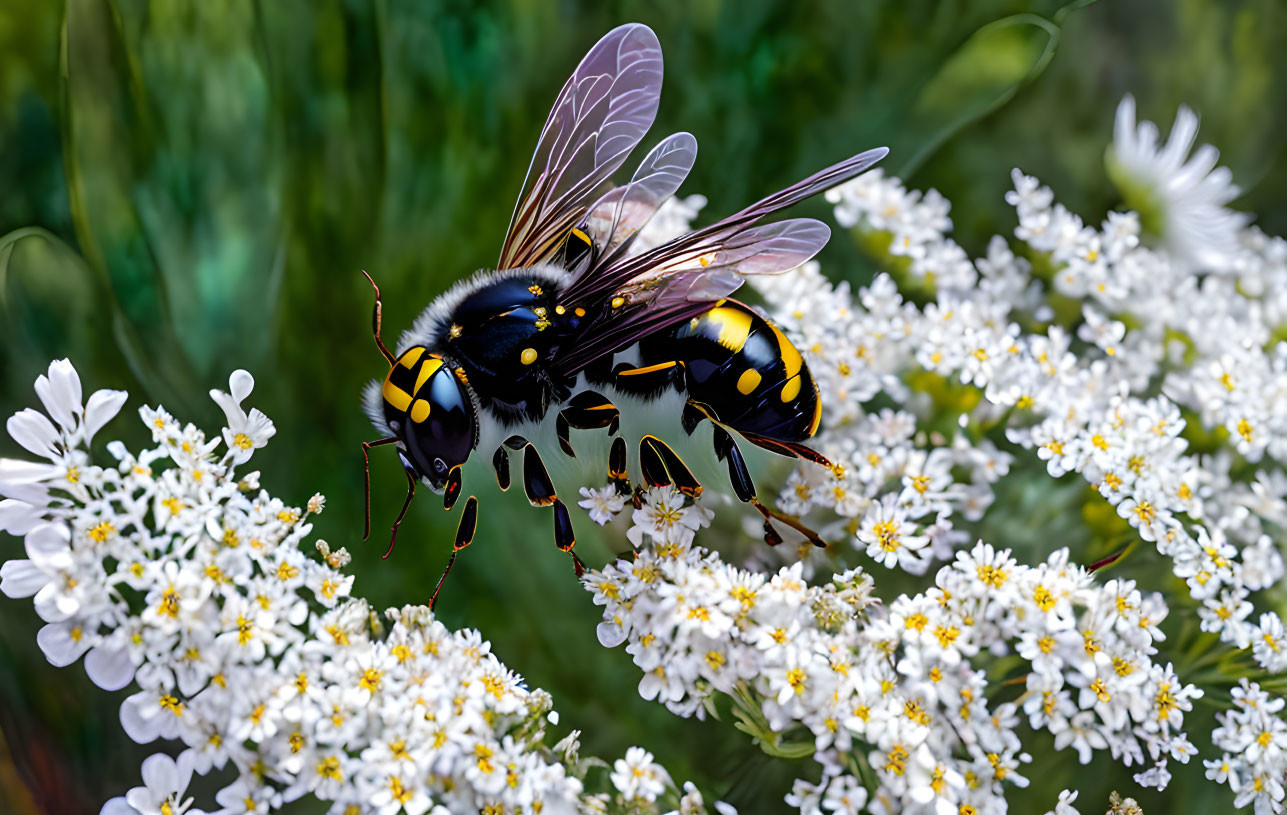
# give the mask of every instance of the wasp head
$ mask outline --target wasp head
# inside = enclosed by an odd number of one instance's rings
[[[403,353],[391,367],[381,389],[384,418],[389,427],[404,443],[409,462],[437,493],[444,489],[453,470],[464,464],[476,443],[478,428],[477,416],[462,374],[445,363],[441,355],[430,352],[423,346],[416,346]]]

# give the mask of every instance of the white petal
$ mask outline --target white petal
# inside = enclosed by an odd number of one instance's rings
[[[8,560],[0,566],[0,592],[11,598],[23,598],[33,596],[38,592],[49,582],[50,576],[38,568],[29,560]]]
[[[124,797],[115,797],[107,801],[103,806],[99,815],[138,815],[138,811],[129,805]]]
[[[0,458],[0,485],[17,484],[33,484],[41,482],[63,473],[63,466],[42,462],[34,462],[17,459]]]
[[[15,441],[33,454],[49,459],[56,459],[59,453],[53,444],[61,437],[48,418],[34,409],[29,408],[12,415],[7,422],[6,429]]]
[[[229,395],[216,389],[212,389],[209,393],[210,397],[221,409],[225,414],[227,425],[238,428],[245,420],[246,414],[240,407],[238,402]]]
[[[130,812],[146,813],[146,815],[160,814],[160,803],[152,792],[144,787],[136,787],[127,792],[125,799],[130,808]]]
[[[107,649],[100,647],[95,647],[85,656],[84,665],[87,674],[93,683],[106,690],[118,690],[129,684],[134,675],[134,668],[126,649]],[[122,721],[126,716],[122,707]]]
[[[74,598],[62,591],[62,583],[51,581],[38,591],[33,601],[34,609],[44,622],[52,623],[64,621],[74,614],[79,610],[79,605]]]
[[[160,736],[159,717],[145,718],[140,714],[139,707],[147,691],[141,691],[127,699],[122,703],[120,711],[120,719],[123,729],[132,740],[140,744],[152,742]],[[95,651],[91,651],[86,658],[86,666]]]
[[[105,389],[97,391],[90,396],[85,409],[84,428],[84,435],[87,443],[105,424],[117,415],[129,395],[126,391]]]
[[[79,642],[70,634],[74,627],[67,623],[44,625],[37,634],[37,642],[51,664],[57,667],[64,667],[76,661],[88,648],[88,639],[82,636]]]
[[[1114,128],[1114,141],[1120,146],[1124,146],[1130,138],[1134,137],[1135,125],[1135,103],[1132,95],[1127,94],[1121,101],[1116,112]]]
[[[625,631],[618,625],[612,622],[605,621],[598,624],[596,631],[597,636],[601,645],[606,648],[615,648],[625,641],[626,637]]]
[[[254,379],[252,375],[243,369],[238,369],[232,373],[229,381],[231,394],[239,405],[252,391],[254,386]]]
[[[41,483],[62,476],[65,472],[62,466],[48,463],[23,461],[12,459],[0,459],[0,496],[22,502],[32,506],[34,512],[49,505],[48,489]]]
[[[48,376],[37,377],[35,389],[50,416],[54,418],[66,431],[71,432],[76,428],[77,418],[82,411],[81,401],[82,391],[79,376],[68,359],[53,361],[48,370]]]
[[[16,536],[25,536],[41,519],[41,513],[37,508],[24,501],[5,498],[0,501],[0,531]]]
[[[186,784],[180,787],[177,767],[173,759],[167,755],[160,752],[145,759],[142,765],[142,778],[147,788],[159,798],[163,798],[177,792],[181,792],[186,788]]]
[[[55,568],[65,568],[71,565],[69,541],[70,533],[67,527],[60,523],[44,523],[33,529],[25,538],[25,546],[28,557],[41,566],[51,565]]]
[[[247,429],[248,433],[254,441],[256,447],[263,446],[276,432],[274,423],[263,413],[258,408],[252,408],[247,419]]]

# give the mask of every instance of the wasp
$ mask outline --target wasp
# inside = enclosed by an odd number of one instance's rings
[[[570,430],[606,430],[611,440],[607,458],[608,478],[626,495],[630,489],[627,455],[634,449],[638,478],[648,486],[672,485],[689,496],[699,495],[703,486],[675,450],[655,433],[642,433],[628,446],[622,427],[622,405],[674,404],[685,434],[709,421],[716,460],[725,463],[733,494],[761,513],[768,542],[781,542],[773,520],[793,527],[821,546],[816,533],[760,502],[739,441],[786,456],[828,464],[825,458],[802,443],[818,432],[821,410],[818,389],[801,354],[772,322],[730,296],[748,275],[783,273],[814,257],[831,236],[825,224],[805,217],[761,224],[768,215],[860,174],[886,155],[886,148],[872,149],[832,165],[723,219],[649,249],[635,247],[639,232],[683,181],[696,160],[697,140],[685,131],[664,138],[647,154],[627,184],[612,186],[611,178],[642,139],[658,111],[663,58],[657,36],[644,24],[627,24],[610,31],[586,54],[558,95],[541,133],[495,269],[481,271],[434,299],[391,351],[381,339],[381,298],[374,281],[373,334],[389,369],[383,380],[372,380],[364,394],[364,409],[382,437],[362,444],[366,477],[366,538],[370,531],[369,449],[395,444],[407,478],[406,497],[392,529],[387,558],[419,482],[441,494],[449,510],[462,494],[462,466],[476,453],[489,456],[500,489],[508,489],[515,463],[529,502],[552,512],[554,541],[582,574],[571,519],[534,440],[548,427],[563,455],[575,456]],[[458,554],[474,538],[479,510],[476,495],[465,501],[448,564],[429,603],[432,608]]]

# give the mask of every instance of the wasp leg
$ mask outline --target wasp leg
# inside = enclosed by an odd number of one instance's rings
[[[569,554],[573,560],[575,575],[579,578],[584,575],[585,569],[583,564],[573,550],[576,541],[569,513],[565,505],[556,498],[553,505],[554,511],[554,520],[555,542],[560,550]]]
[[[667,445],[655,436],[646,435],[640,439],[639,447],[640,465],[644,480],[650,486],[659,486],[673,483],[681,493],[695,498],[701,495],[702,486],[676,453]]]
[[[408,490],[402,507],[392,527],[389,546],[382,558],[386,559],[393,553],[399,527],[403,520],[411,502],[415,495],[416,479],[412,465],[403,456],[403,463],[408,483]]]
[[[363,542],[369,538],[370,530],[370,479],[369,452],[370,448],[394,443],[399,440],[395,435],[374,441],[365,441],[361,443],[364,459],[364,492],[365,498],[364,527]]]
[[[832,466],[831,462],[824,456],[811,448],[799,443],[776,440],[756,434],[739,431],[746,440],[757,446],[783,456],[798,458],[809,461],[828,467]]]
[[[477,524],[477,509],[478,503],[476,497],[471,495],[467,500],[457,530],[452,552],[447,565],[437,584],[427,607],[432,611],[446,578],[453,566],[458,552],[470,544],[474,537]]]
[[[395,364],[395,358],[382,341],[381,335],[382,313],[382,303],[380,290],[366,270],[361,271],[375,291],[375,300],[372,317],[372,325],[374,338],[378,348],[391,366]]]
[[[624,438],[616,437],[612,443],[609,458],[609,477],[611,482],[615,487],[619,495],[630,495],[631,488],[627,473],[627,449]]]
[[[454,506],[461,492],[462,485],[461,466],[457,465],[451,469],[444,491],[444,510],[450,510]]]
[[[525,492],[530,503],[536,507],[543,507],[552,505],[558,498],[551,480],[540,456],[534,445],[527,443],[523,449],[523,476]]]
[[[615,435],[619,427],[620,414],[616,406],[600,394],[593,391],[584,391],[575,395],[556,416],[556,430],[560,446],[563,452],[571,457],[575,457],[575,453],[570,443],[570,429],[593,429],[608,428],[610,435]]]
[[[503,491],[507,491],[511,484],[509,466],[509,457],[504,445],[501,445],[495,450],[492,460],[492,465],[495,471],[498,487]]]
[[[722,425],[715,424],[713,431],[713,438],[716,454],[719,459],[727,461],[730,479],[736,495],[742,501],[751,504],[764,518],[765,541],[773,547],[782,542],[782,537],[773,527],[771,522],[775,520],[786,525],[800,533],[816,546],[825,548],[826,544],[818,534],[795,518],[767,507],[757,499],[755,488],[744,458],[732,436]]]
[[[525,492],[530,503],[537,507],[551,506],[554,511],[554,524],[555,542],[559,549],[570,554],[573,560],[574,570],[578,578],[584,574],[584,567],[578,556],[572,551],[575,541],[570,516],[566,507],[557,496],[555,489],[538,452],[532,444],[528,443],[523,446],[524,460],[523,477]]]
[[[685,404],[681,417],[681,425],[687,435],[691,435],[702,421],[709,419],[714,424],[718,424],[717,420],[713,414],[706,406],[693,400],[689,399]]]

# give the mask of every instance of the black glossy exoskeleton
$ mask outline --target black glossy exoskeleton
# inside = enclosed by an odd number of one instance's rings
[[[644,25],[625,25],[610,32],[589,52],[563,88],[543,130],[495,272],[482,272],[435,299],[391,353],[380,337],[381,306],[378,288],[373,323],[377,345],[391,367],[383,382],[372,382],[365,399],[367,414],[385,436],[362,447],[396,444],[408,477],[408,496],[394,525],[390,551],[418,480],[441,492],[449,509],[462,493],[461,467],[476,448],[490,456],[501,489],[511,486],[511,457],[520,465],[523,490],[532,505],[552,507],[555,541],[580,571],[571,519],[530,436],[552,412],[556,440],[563,453],[574,456],[569,430],[602,428],[613,436],[607,466],[609,480],[628,491],[628,445],[619,432],[621,416],[616,401],[658,399],[669,392],[685,394],[681,427],[690,434],[703,420],[712,422],[714,451],[727,465],[733,493],[760,511],[769,543],[781,541],[771,522],[785,522],[821,545],[815,533],[759,502],[736,438],[780,454],[827,463],[803,443],[817,432],[821,412],[817,388],[800,354],[777,327],[748,307],[727,298],[748,275],[785,272],[811,258],[829,238],[827,226],[807,218],[760,224],[763,217],[853,177],[886,155],[883,148],[856,155],[721,220],[648,249],[635,246],[639,232],[682,182],[696,158],[696,141],[687,133],[673,134],[655,146],[626,185],[612,188],[609,178],[640,140],[655,116],[661,81],[661,53],[655,35]],[[648,432],[634,443],[639,477],[648,485],[671,484],[692,496],[703,488],[670,445]],[[478,514],[477,498],[468,497],[444,580],[458,552],[472,541]]]

